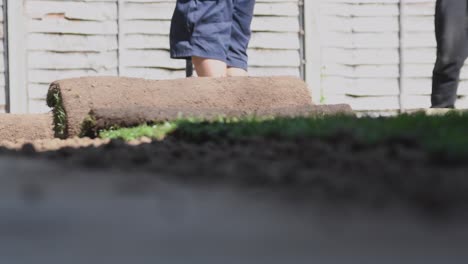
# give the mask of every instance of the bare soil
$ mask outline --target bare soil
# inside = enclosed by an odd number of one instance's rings
[[[176,110],[185,116],[193,117],[194,114],[203,116],[217,114],[238,117],[256,115],[288,116],[303,113],[306,108],[312,106],[312,99],[306,85],[302,80],[292,77],[250,77],[228,78],[189,78],[174,80],[149,80],[130,78],[106,77],[88,77],[57,81],[51,84],[49,95],[59,92],[61,96],[63,107],[67,116],[67,136],[72,137],[81,135],[82,124],[93,109],[102,112],[105,108],[107,116],[128,118],[128,114],[121,113],[131,113],[137,120],[150,118],[144,118],[147,113],[152,120],[158,116],[157,120],[173,118]],[[153,109],[148,113],[148,109]]]
[[[340,263],[387,264],[399,263],[406,264],[422,263],[429,264],[443,263],[464,264],[468,259],[466,248],[467,225],[465,219],[434,219],[419,215],[411,210],[362,208],[358,206],[334,207],[315,199],[291,199],[292,195],[283,195],[274,189],[252,190],[245,188],[232,189],[226,186],[201,186],[182,184],[168,184],[157,179],[167,176],[163,172],[122,170],[121,167],[101,169],[74,166],[67,169],[68,162],[62,165],[53,160],[41,160],[21,158],[0,158],[0,259],[1,263],[24,264],[124,264],[131,263],[146,264],[159,263],[176,264],[195,263],[214,264],[223,263],[234,264],[241,263],[274,264],[292,263],[303,264],[315,263],[334,264]],[[193,175],[201,171],[197,168]]]
[[[447,153],[427,152],[412,140],[406,138],[394,139],[374,145],[369,145],[354,139],[351,134],[332,135],[327,139],[301,138],[294,140],[269,138],[225,139],[208,135],[191,139],[175,134],[162,141],[152,141],[146,138],[128,143],[118,140],[104,140],[80,139],[35,141],[21,145],[21,143],[11,144],[0,150],[2,157],[26,157],[41,161],[53,160],[65,173],[89,169],[111,172],[114,169],[130,172],[137,186],[139,174],[157,173],[157,179],[206,185],[219,184],[233,186],[273,189],[309,200],[322,200],[378,207],[398,205],[432,213],[459,211],[468,207],[468,181],[466,177],[468,162],[462,157],[454,157]]]
[[[236,140],[210,137],[187,138],[176,134],[163,141],[138,140],[128,144],[117,140],[109,141],[82,139],[35,141],[31,144],[14,145],[17,149],[0,148],[0,262],[30,264],[37,263],[103,264],[144,263],[290,263],[466,263],[468,256],[466,249],[468,193],[467,162],[463,159],[455,159],[447,154],[426,152],[415,143],[403,138],[368,146],[345,134],[331,135],[328,139],[300,138],[293,140],[281,140],[277,138],[248,138]]]

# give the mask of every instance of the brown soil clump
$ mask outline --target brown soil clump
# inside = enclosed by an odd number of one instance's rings
[[[111,140],[107,139],[102,139],[96,138],[92,139],[86,137],[82,138],[76,137],[64,140],[56,138],[52,139],[36,140],[26,140],[22,139],[14,141],[0,141],[0,149],[17,150],[26,151],[30,150],[34,152],[42,152],[55,151],[66,148],[71,149],[75,149],[91,147],[101,147],[111,142]],[[152,139],[146,137],[142,137],[125,143],[124,145],[133,146],[137,146],[143,144],[151,143]]]
[[[77,137],[63,140],[56,138],[52,139],[36,140],[26,140],[22,139],[14,141],[4,141],[0,142],[0,147],[12,150],[21,150],[30,149],[35,152],[55,151],[64,148],[75,148],[94,147],[98,147],[108,143],[110,141],[105,139],[100,139],[80,138]]]
[[[49,114],[20,115],[16,114],[0,114],[0,142],[5,141],[16,142],[26,140],[39,140],[50,139],[54,138],[53,128],[51,115]]]
[[[197,117],[211,116],[215,114],[231,117],[256,116],[272,115],[277,116],[289,116],[303,113],[305,109],[312,106],[312,100],[306,85],[302,80],[292,77],[247,77],[214,79],[210,78],[195,78],[157,81],[131,78],[105,77],[87,77],[57,81],[50,86],[48,104],[52,107],[58,107],[57,100],[50,100],[58,95],[66,116],[63,137],[72,137],[82,135],[83,122],[88,116],[91,110],[105,111],[107,116],[116,117],[127,123],[131,114],[133,118],[132,124],[148,119],[168,119],[180,114],[184,116]]]

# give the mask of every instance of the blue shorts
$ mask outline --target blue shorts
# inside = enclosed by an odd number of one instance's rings
[[[171,58],[180,59],[185,59],[193,56],[218,60],[223,61],[230,67],[241,68],[247,70],[248,64],[247,48],[250,40],[251,32],[250,28],[253,15],[255,0],[177,0],[176,6],[173,16],[171,26],[170,36]]]

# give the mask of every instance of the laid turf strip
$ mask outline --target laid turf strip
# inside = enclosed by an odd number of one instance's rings
[[[13,142],[21,139],[24,140],[31,140],[52,139],[54,135],[52,127],[52,116],[48,114],[32,114],[28,115],[10,114],[0,114],[0,141],[11,141]]]
[[[55,136],[62,138],[86,135],[87,131],[94,125],[93,118],[90,113],[105,113],[105,117],[118,120],[126,125],[145,121],[173,119],[177,115],[188,117],[201,117],[217,115],[223,115],[228,117],[263,116],[293,116],[303,113],[308,107],[312,107],[312,99],[305,83],[300,79],[293,77],[247,77],[214,79],[210,78],[190,78],[174,80],[163,80],[159,81],[130,78],[106,77],[87,77],[59,81],[52,83],[48,93],[47,104],[54,109]]]
[[[208,109],[186,109],[182,108],[178,109],[165,109],[133,107],[129,107],[119,111],[104,108],[92,110],[89,116],[82,125],[82,134],[91,137],[96,137],[99,131],[117,127],[123,128],[136,126],[148,123],[157,123],[185,118],[190,118],[203,116],[203,120],[218,120],[223,117],[236,116],[243,116],[243,112],[238,110]],[[302,116],[319,116],[343,114],[344,115],[354,115],[349,105],[330,105],[308,106],[302,108],[298,107],[292,113],[289,108],[282,111],[278,108],[264,111],[265,116],[297,117]],[[179,113],[190,112],[192,116],[184,117]]]
[[[367,145],[373,145],[394,140],[399,141],[404,141],[412,145],[417,145],[428,151],[443,151],[455,156],[468,154],[468,114],[455,112],[440,116],[427,116],[423,113],[411,114],[404,114],[399,116],[378,118],[366,117],[359,118],[347,115],[324,116],[268,119],[255,118],[237,119],[221,118],[212,122],[184,119],[152,125],[143,125],[132,128],[114,129],[101,131],[100,137],[105,138],[130,140],[145,136],[162,139],[169,135],[175,135],[179,138],[196,142],[201,141],[232,139],[254,138],[258,137],[280,139],[314,138],[327,140],[331,138],[346,138]]]

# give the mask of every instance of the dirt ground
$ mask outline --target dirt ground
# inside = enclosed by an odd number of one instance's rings
[[[466,263],[468,256],[465,249],[468,232],[465,213],[468,203],[467,162],[430,155],[404,138],[374,146],[366,146],[345,135],[336,135],[326,140],[306,139],[288,140],[250,138],[241,140],[203,139],[192,140],[182,139],[176,135],[160,143],[143,139],[130,145],[119,141],[96,141],[89,139],[55,140],[57,151],[37,152],[30,143],[17,150],[0,148],[0,261],[7,263],[113,263],[220,263],[381,263]],[[40,148],[44,141],[35,141],[36,147]]]
[[[348,135],[336,135],[324,140],[305,138],[286,141],[273,138],[260,139],[224,140],[220,138],[201,138],[191,140],[175,135],[161,142],[144,139],[129,145],[122,142],[85,139],[55,140],[56,151],[36,152],[42,145],[50,149],[50,141],[36,141],[34,145],[10,145],[20,150],[0,148],[0,259],[7,263],[153,263],[157,261],[171,263],[331,263],[466,263],[468,256],[466,252],[468,229],[465,212],[468,206],[467,162],[442,153],[428,154],[412,141],[402,138],[371,146],[360,143]]]
[[[468,181],[465,176],[468,164],[464,159],[451,157],[449,153],[427,153],[412,141],[404,138],[393,140],[370,146],[354,140],[351,135],[335,135],[326,140],[307,138],[292,140],[286,140],[257,138],[233,140],[225,140],[221,138],[181,139],[176,134],[163,141],[155,141],[145,138],[127,144],[120,140],[80,139],[76,138],[67,140],[40,140],[25,144],[18,142],[0,149],[1,157],[12,157],[48,161],[64,169],[64,175],[68,171],[87,169],[106,171],[113,169],[130,172],[135,176],[141,173],[156,172],[165,176],[164,180],[202,184],[212,184],[217,183],[245,187],[263,187],[291,193],[309,199],[321,199],[340,202],[365,204],[374,207],[383,207],[397,203],[432,213],[468,207]]]

